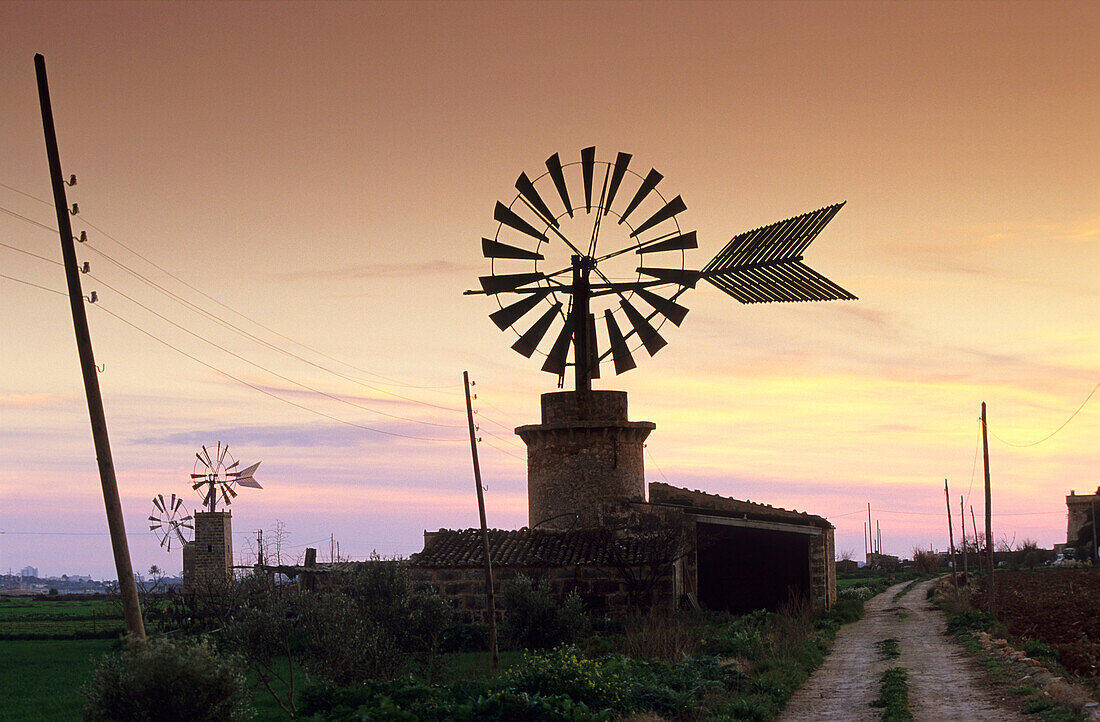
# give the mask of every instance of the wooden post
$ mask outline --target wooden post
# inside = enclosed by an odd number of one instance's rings
[[[957,565],[953,540],[953,527],[951,517],[951,512],[948,485],[948,481],[945,477],[945,499],[947,507],[947,516],[949,531],[949,547],[951,556],[952,576],[954,585],[957,593],[958,587]]]
[[[51,106],[44,58],[40,53],[34,57],[45,140],[69,296],[80,363],[84,382],[112,549],[127,630],[136,641],[145,642],[145,631],[130,557],[100,389],[84,304],[74,243]]]
[[[864,527],[863,539],[865,546],[865,564],[869,562],[869,550],[867,544],[867,538],[868,540],[867,531],[867,527],[865,522]]]
[[[991,491],[989,461],[987,430],[986,405],[984,400],[981,405],[981,417],[985,487],[985,521],[988,579],[988,613],[995,618],[994,567],[994,551],[992,535],[991,506]]]
[[[968,586],[970,582],[968,571],[968,553],[965,541],[965,509],[963,496],[960,494],[960,522],[962,538],[962,554],[964,566],[964,578],[966,582]]]
[[[473,465],[482,536],[485,574],[485,589],[489,622],[490,671],[495,672],[498,666],[498,653],[497,630],[495,609],[494,585],[482,484],[473,416],[468,372],[464,371],[463,377]]]
[[[872,555],[874,554],[873,527],[871,517],[871,507],[869,501],[867,504],[868,517],[867,526],[867,534],[868,544]]]

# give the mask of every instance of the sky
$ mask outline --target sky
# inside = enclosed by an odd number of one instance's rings
[[[191,509],[201,501],[188,482],[200,446],[226,443],[242,465],[258,461],[261,490],[243,489],[233,505],[234,552],[248,564],[256,530],[285,525],[284,558],[337,541],[344,557],[407,555],[422,548],[423,530],[476,526],[477,515],[461,379],[464,369],[473,377],[489,525],[517,529],[526,523],[526,450],[512,429],[539,421],[539,395],[556,389],[556,378],[510,349],[516,335],[492,325],[493,298],[462,295],[490,270],[479,239],[495,234],[494,203],[511,203],[520,172],[536,177],[554,152],[568,163],[593,144],[601,162],[631,152],[633,169],[662,172],[661,191],[688,205],[678,219],[700,239],[685,263],[700,268],[737,233],[838,202],[847,203],[806,252],[806,263],[860,297],[846,302],[743,305],[704,283],[680,299],[691,310],[681,326],[661,328],[669,346],[620,377],[606,370],[595,387],[628,391],[631,418],[657,424],[646,447],[646,479],[820,514],[836,525],[837,548],[860,558],[868,502],[888,553],[909,556],[915,546],[947,548],[943,481],[949,479],[957,532],[960,495],[983,515],[979,406],[987,402],[995,537],[1065,542],[1065,495],[1099,486],[1100,393],[1081,406],[1100,381],[1100,138],[1097,134],[1100,8],[1094,3],[1,3],[0,81],[0,339],[0,568],[115,577],[63,275],[33,67],[35,52],[46,58],[63,170],[76,175],[74,230],[89,234],[77,257],[92,267],[81,283],[100,300],[87,308],[134,568],[181,569],[179,551],[163,551],[146,527],[153,494],[181,494]]]

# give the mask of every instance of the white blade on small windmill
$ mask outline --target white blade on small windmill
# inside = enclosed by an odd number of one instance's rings
[[[251,488],[263,489],[262,487],[252,476],[258,467],[263,462],[258,462],[237,473],[236,481],[239,485]]]

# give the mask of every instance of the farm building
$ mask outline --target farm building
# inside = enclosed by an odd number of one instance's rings
[[[614,614],[638,607],[670,611],[683,606],[742,612],[762,608],[774,609],[795,596],[822,608],[832,607],[836,597],[833,527],[826,518],[658,483],[644,484],[643,443],[655,424],[628,421],[626,392],[612,391],[552,392],[542,396],[542,423],[515,429],[528,447],[529,526],[518,530],[492,530],[489,534],[490,555],[497,583],[521,574],[549,580],[555,593],[564,594],[576,589],[591,609]],[[479,529],[426,531],[424,550],[409,559],[414,581],[436,587],[467,618],[479,617],[484,611],[484,559]]]

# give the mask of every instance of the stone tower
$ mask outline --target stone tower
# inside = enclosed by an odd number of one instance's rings
[[[644,441],[655,427],[653,422],[628,420],[626,391],[589,391],[548,392],[541,397],[542,424],[519,426],[515,431],[528,447],[528,467],[529,527],[570,529],[598,525],[597,511],[601,500],[645,501],[644,458]]]
[[[195,536],[193,541],[183,547],[183,563],[184,593],[192,593],[198,591],[215,591],[229,586],[233,582],[231,512],[227,511],[195,512],[194,517]]]
[[[1070,495],[1066,496],[1066,502],[1068,515],[1067,534],[1067,544],[1072,545],[1077,542],[1080,531],[1092,518],[1092,506],[1096,505],[1098,518],[1100,518],[1100,487],[1098,487],[1096,493],[1092,494],[1076,495],[1072,489]]]

